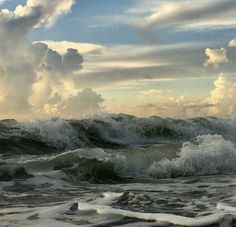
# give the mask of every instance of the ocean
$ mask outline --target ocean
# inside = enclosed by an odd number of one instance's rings
[[[55,227],[86,226],[108,227],[113,226],[215,226],[224,227],[233,226],[236,215],[236,119],[222,119],[213,117],[186,119],[178,119],[154,117],[140,118],[123,114],[108,114],[79,120],[68,120],[60,118],[44,119],[37,119],[26,122],[18,122],[12,119],[0,121],[0,227],[32,226],[36,227],[43,226]]]

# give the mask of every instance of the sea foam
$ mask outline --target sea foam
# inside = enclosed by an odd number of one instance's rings
[[[178,153],[178,157],[172,160],[166,159],[160,160],[162,161],[155,162],[149,167],[147,171],[152,177],[163,178],[186,176],[201,175],[218,174],[236,170],[236,152],[235,145],[231,142],[225,139],[220,135],[205,135],[196,137],[197,143],[187,142],[183,143],[182,150]]]

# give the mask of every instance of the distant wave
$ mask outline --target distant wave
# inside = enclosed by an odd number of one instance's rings
[[[39,154],[76,149],[78,148],[93,147],[109,148],[122,146],[139,145],[166,143],[180,143],[191,140],[193,138],[200,135],[213,134],[221,135],[225,138],[235,142],[236,128],[236,119],[201,118],[197,118],[182,120],[167,118],[154,117],[144,118],[138,118],[128,115],[120,114],[118,115],[108,115],[80,120],[66,120],[61,118],[47,119],[39,119],[21,123],[14,120],[4,120],[0,121],[0,155],[18,154]]]

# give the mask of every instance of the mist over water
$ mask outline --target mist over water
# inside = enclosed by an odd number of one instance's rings
[[[71,226],[75,225],[96,226],[120,226],[127,225],[158,226],[158,223],[181,226],[206,226],[224,221],[226,216],[236,216],[234,208],[236,202],[234,194],[236,189],[236,150],[235,145],[236,119],[202,118],[196,118],[184,120],[158,117],[138,118],[128,115],[119,115],[105,115],[79,120],[68,120],[60,118],[34,120],[26,122],[18,122],[14,120],[1,120],[0,125],[0,187],[2,198],[0,213],[5,226],[25,226],[33,224],[40,227],[44,223],[49,223],[53,226]],[[230,188],[226,193],[225,188]]]

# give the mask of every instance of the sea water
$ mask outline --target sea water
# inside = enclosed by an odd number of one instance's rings
[[[14,120],[5,120],[0,122],[0,226],[121,226],[219,226],[223,227],[232,226],[236,215],[236,150],[235,146],[236,138],[236,120],[232,119],[206,118],[198,118],[183,120],[156,117],[140,118],[121,114],[119,115],[105,115],[79,120],[67,120],[59,118],[49,119],[39,119],[21,123]]]

